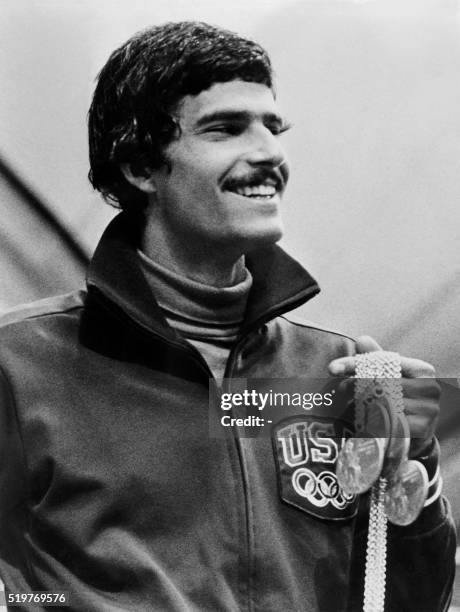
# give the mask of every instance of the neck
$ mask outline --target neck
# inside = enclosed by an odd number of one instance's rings
[[[141,240],[141,249],[149,258],[168,269],[196,281],[215,287],[229,287],[241,282],[245,277],[245,264],[244,255],[226,254],[220,245],[209,245],[199,241],[187,240],[180,236],[169,236],[163,229],[161,225],[147,222]]]

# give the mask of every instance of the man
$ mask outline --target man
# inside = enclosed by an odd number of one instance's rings
[[[100,75],[89,115],[91,179],[94,186],[123,209],[104,234],[89,268],[86,291],[20,308],[4,319],[0,340],[2,427],[1,575],[9,592],[69,592],[69,609],[83,611],[219,610],[314,611],[358,610],[362,607],[367,497],[344,500],[336,486],[318,502],[285,489],[286,459],[269,437],[254,440],[242,438],[236,427],[213,439],[208,430],[208,379],[352,376],[355,372],[355,352],[380,350],[372,339],[363,337],[356,344],[343,335],[289,321],[282,316],[319,292],[315,281],[275,244],[283,234],[279,208],[289,174],[280,136],[287,127],[276,106],[269,57],[257,44],[206,24],[184,22],[151,28],[137,35],[112,54]],[[454,568],[455,536],[445,500],[438,495],[434,430],[439,394],[430,365],[416,359],[401,359],[406,410],[413,440],[411,454],[427,464],[434,493],[418,520],[409,527],[389,527],[387,610],[446,610]],[[424,383],[413,385],[415,377],[427,377]]]

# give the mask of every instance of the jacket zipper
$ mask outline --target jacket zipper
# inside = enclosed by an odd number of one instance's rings
[[[243,346],[252,333],[266,323],[274,319],[289,310],[293,310],[319,291],[315,288],[309,288],[296,298],[287,300],[276,307],[266,312],[264,316],[257,319],[247,328],[243,332],[230,352],[226,365],[222,385],[222,391],[227,392],[230,388],[230,383],[237,359]],[[241,479],[244,501],[244,520],[246,531],[246,550],[248,575],[247,582],[247,612],[253,612],[252,585],[252,579],[254,559],[253,546],[251,539],[251,523],[250,502],[248,493],[249,489],[249,477],[243,454],[241,442],[237,429],[231,427],[233,440],[236,448],[241,475]],[[208,365],[198,350],[191,344],[186,345],[166,338],[136,320],[120,309],[123,316],[128,318],[131,324],[137,326],[145,334],[154,336],[162,342],[186,354],[212,379],[216,380]],[[111,310],[117,310],[112,308],[113,302],[106,297],[94,286],[96,297],[101,301]]]
[[[303,292],[302,296],[294,300],[290,299],[265,314],[248,327],[240,337],[231,351],[226,365],[222,387],[223,392],[230,392],[230,383],[236,364],[237,359],[245,343],[252,333],[263,325],[279,316],[288,310],[292,310],[304,303],[309,298],[317,293],[317,288],[311,288],[310,290]],[[252,520],[250,506],[249,493],[249,474],[244,459],[241,439],[236,428],[232,427],[233,437],[237,453],[241,473],[243,494],[244,493],[246,537],[247,567],[248,571],[247,588],[247,608],[248,612],[253,612],[254,609],[252,595],[253,588],[252,581],[255,560],[254,556],[253,545],[251,538],[251,524]]]

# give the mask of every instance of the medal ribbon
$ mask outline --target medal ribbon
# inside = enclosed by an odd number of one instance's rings
[[[387,478],[380,476],[371,491],[369,522],[366,557],[363,612],[384,612],[386,579],[387,520],[385,512],[385,495],[387,487]],[[362,430],[364,419],[362,398],[369,385],[369,379],[379,379],[378,381],[390,398],[397,414],[403,414],[404,407],[401,381],[401,361],[398,353],[383,351],[374,352],[356,355],[355,386],[356,426],[357,431]]]

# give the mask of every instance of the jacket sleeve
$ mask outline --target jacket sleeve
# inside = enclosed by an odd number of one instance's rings
[[[450,602],[455,571],[456,533],[448,502],[445,498],[441,498],[424,510],[421,516],[412,526],[404,527],[389,526],[388,537],[388,577],[387,598],[389,610],[439,612],[447,611]]]
[[[14,400],[10,385],[4,371],[0,368],[0,576],[6,587],[14,586],[14,590],[25,592],[30,591],[30,582],[27,578],[28,572],[26,559],[27,557],[25,539],[27,531],[27,486],[25,464],[25,460]]]
[[[385,609],[392,612],[446,612],[450,603],[455,570],[456,532],[448,501],[443,496],[422,511],[420,516],[411,526],[399,527],[388,524],[387,547],[387,563]],[[361,509],[355,534],[350,580],[350,593],[348,611],[355,612],[362,610],[367,537],[368,509],[369,502],[367,494],[361,501]]]

